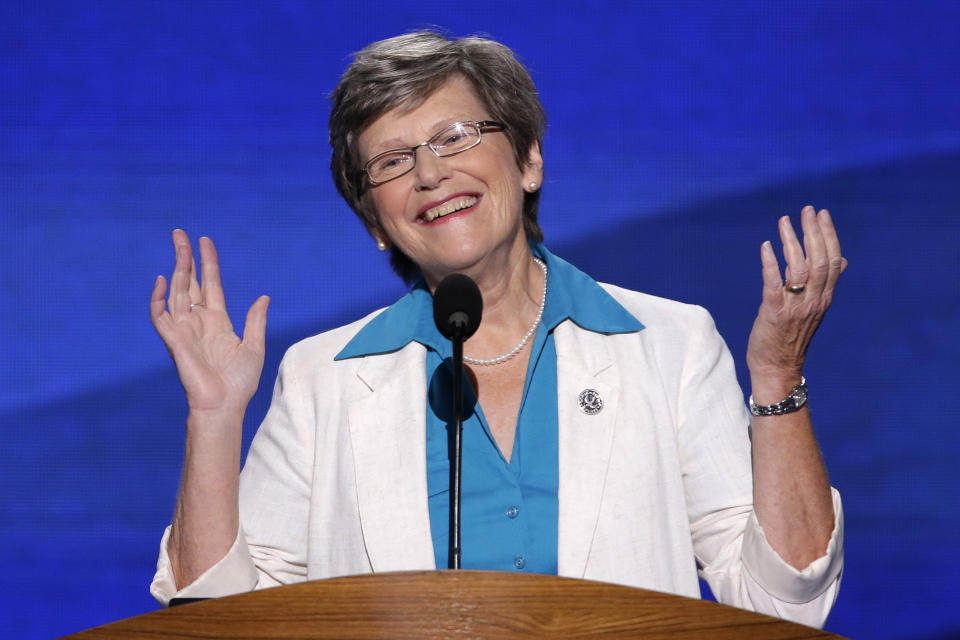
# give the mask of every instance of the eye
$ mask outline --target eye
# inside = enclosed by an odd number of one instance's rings
[[[463,123],[457,123],[438,133],[435,138],[431,141],[431,145],[435,148],[459,147],[469,142],[471,135],[469,128]]]
[[[454,145],[462,141],[465,137],[462,131],[458,129],[445,136],[444,137],[440,144],[444,146],[449,146]]]
[[[410,155],[401,153],[385,156],[375,162],[375,168],[379,171],[388,171],[401,166],[410,161]]]

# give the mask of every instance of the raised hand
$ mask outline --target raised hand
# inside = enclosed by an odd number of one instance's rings
[[[248,310],[242,339],[236,335],[225,307],[216,249],[209,238],[201,237],[198,243],[201,257],[201,281],[198,282],[191,244],[185,232],[178,229],[173,231],[173,241],[176,252],[176,264],[170,283],[169,296],[165,302],[167,283],[163,276],[158,276],[151,296],[150,313],[153,324],[170,352],[185,390],[191,414],[213,413],[242,414],[257,388],[264,360],[266,317],[269,298],[261,295]]]
[[[762,302],[748,342],[747,360],[756,393],[759,380],[770,380],[775,386],[788,389],[799,383],[807,349],[831,302],[838,279],[848,262],[842,257],[838,238],[829,212],[822,209],[818,214],[811,205],[801,211],[803,238],[802,248],[787,215],[779,220],[779,232],[787,265],[783,280],[778,261],[770,241],[762,244],[761,253],[763,285]],[[781,391],[772,391],[776,401],[783,398],[775,395]]]

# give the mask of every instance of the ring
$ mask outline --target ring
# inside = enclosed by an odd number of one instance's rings
[[[791,284],[789,285],[785,285],[786,289],[791,293],[798,294],[803,292],[805,288],[805,284]]]
[[[190,306],[191,311],[193,309],[196,307],[201,307],[205,305],[202,303],[191,303]]]

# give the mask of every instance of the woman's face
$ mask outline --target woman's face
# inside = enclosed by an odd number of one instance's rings
[[[481,144],[456,155],[439,158],[427,147],[418,148],[415,168],[394,180],[372,187],[368,193],[378,217],[383,234],[419,266],[429,280],[435,281],[454,271],[467,272],[497,264],[506,268],[510,255],[526,243],[521,217],[525,189],[534,181],[539,189],[542,163],[538,149],[532,149],[526,166],[522,169],[517,166],[509,140],[503,132],[488,128],[483,132]],[[384,151],[411,147],[428,139],[455,122],[490,120],[490,115],[468,81],[461,76],[454,76],[412,111],[392,110],[378,119],[358,137],[360,157],[365,161]]]

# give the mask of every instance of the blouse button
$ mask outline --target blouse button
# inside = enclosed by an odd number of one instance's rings
[[[517,556],[514,560],[514,565],[516,569],[523,569],[525,565],[525,558],[522,556]]]
[[[517,517],[519,513],[519,508],[516,506],[511,506],[506,510],[506,514],[509,518],[513,519]]]

